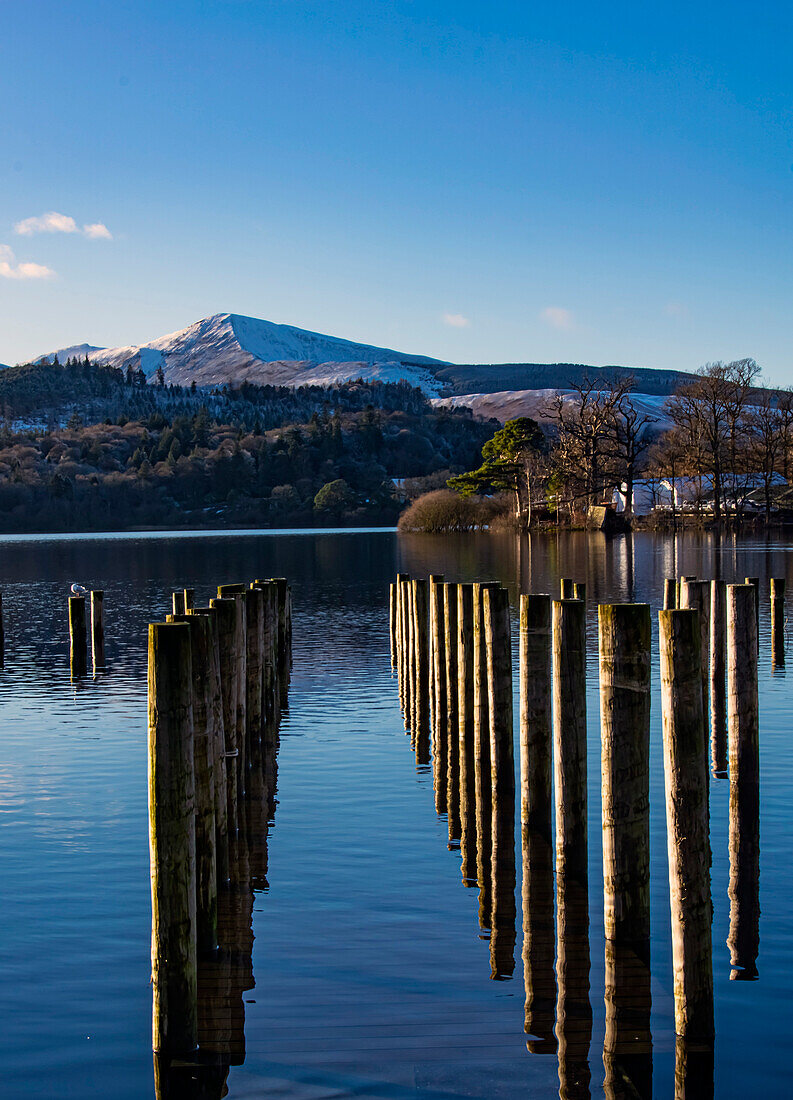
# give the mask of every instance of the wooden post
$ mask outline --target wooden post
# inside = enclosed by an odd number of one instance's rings
[[[393,670],[395,664],[396,650],[396,593],[397,587],[395,583],[389,583],[389,629],[390,651],[391,666]]]
[[[560,578],[560,595],[561,599],[574,599],[574,583],[572,579],[568,578]]]
[[[172,615],[177,616],[184,615],[186,611],[184,595],[184,590],[172,591]]]
[[[759,641],[760,627],[759,623],[760,617],[760,582],[758,577],[745,577],[745,584],[750,584],[754,587],[755,593],[755,610],[757,629],[757,643],[759,649]]]
[[[710,717],[711,766],[714,777],[724,777],[727,773],[726,671],[726,592],[725,583],[721,580],[711,580],[710,585],[710,662],[709,666],[711,707]]]
[[[197,1047],[196,870],[191,646],[189,628],[183,623],[149,625],[148,676],[148,771],[152,914],[153,1049],[186,1055]]]
[[[586,605],[586,582],[574,582],[573,587],[573,594],[572,598],[580,600]]]
[[[84,596],[70,596],[68,605],[69,615],[70,647],[70,662],[72,676],[80,676],[85,674],[87,667],[86,606],[86,602]]]
[[[617,604],[599,606],[599,670],[600,674],[602,813],[604,896],[606,1029],[604,1043],[605,1091],[610,1100],[623,1096],[622,1087],[626,1079],[634,1085],[637,1095],[646,1096],[652,1079],[651,1032],[649,861],[650,838],[649,797],[650,677],[651,616],[649,604]]]
[[[407,706],[405,718],[405,729],[410,733],[411,741],[411,746],[415,746],[417,718],[417,673],[416,654],[417,648],[416,635],[414,581],[411,579],[407,586],[407,634],[408,638],[407,653],[407,673],[408,683],[406,697]]]
[[[751,980],[757,977],[756,961],[759,946],[759,763],[758,678],[754,587],[747,585],[729,585],[727,589],[727,647],[729,756],[730,778],[729,827],[730,872],[729,882],[730,918],[729,945],[733,979]]]
[[[579,600],[553,601],[553,718],[556,827],[556,864],[557,878],[572,879],[586,887],[588,882],[587,863],[587,771],[586,748],[586,652],[584,606]]]
[[[429,706],[429,644],[428,621],[428,582],[424,580],[412,580],[413,596],[416,681],[416,699],[414,709],[416,722],[415,743],[418,764],[429,764],[430,755]]]
[[[534,1037],[526,1042],[530,1051],[539,1053],[556,1047],[553,1030],[556,989],[554,970],[555,929],[554,910],[551,771],[552,742],[551,635],[551,601],[549,595],[526,594],[520,596],[520,626],[519,649],[521,826],[523,869],[522,887],[524,980],[525,984],[525,1033]]]
[[[677,584],[674,578],[665,578],[664,584],[663,605],[663,609],[672,609],[676,608],[677,594]]]
[[[703,718],[707,730],[709,710],[709,683],[710,679],[709,664],[710,614],[710,587],[708,581],[690,580],[684,578],[681,584],[679,608],[684,609],[694,609],[699,613],[700,635],[701,671],[703,700]]]
[[[461,799],[460,786],[460,751],[458,705],[458,654],[457,650],[458,634],[458,584],[443,584],[444,655],[445,723],[441,730],[441,740],[445,742],[446,770],[446,803],[448,822],[448,837],[450,845],[459,840],[461,835],[460,806]]]
[[[489,929],[492,909],[491,884],[491,838],[492,806],[491,798],[488,700],[487,657],[484,612],[484,589],[498,587],[494,582],[473,584],[473,662],[474,682],[473,699],[474,721],[474,754],[477,850],[477,880],[479,888],[479,921],[481,929]]]
[[[432,664],[431,672],[433,771],[436,813],[443,814],[447,812],[447,779],[448,765],[445,632],[444,586],[442,577],[431,576],[429,584],[430,648]]]
[[[209,708],[207,714],[208,730],[213,748],[214,794],[214,811],[216,834],[215,846],[216,854],[217,882],[219,887],[228,883],[229,875],[228,800],[226,756],[223,710],[223,693],[221,683],[220,646],[217,609],[210,607],[193,608],[188,614],[205,617],[209,625],[209,655],[208,676]]]
[[[406,721],[406,729],[408,725],[409,703],[409,668],[408,657],[410,640],[409,619],[408,621],[409,603],[410,579],[408,575],[400,574],[398,585],[400,622],[399,620],[400,642],[398,654],[398,665],[400,688],[400,701]]]
[[[104,620],[104,593],[100,590],[91,590],[91,627],[92,649],[92,661],[94,670],[104,667],[105,663]]]
[[[2,597],[2,593],[0,590],[0,667],[2,667],[4,660],[4,615]]]
[[[196,926],[197,948],[199,955],[209,955],[217,949],[217,885],[215,798],[215,732],[213,726],[213,700],[211,692],[211,668],[213,660],[213,646],[211,624],[207,616],[185,614],[181,616],[169,615],[169,622],[184,622],[189,626],[191,651],[195,820],[196,912]]]
[[[235,601],[229,597],[210,600],[210,607],[215,610],[217,619],[221,693],[225,744],[224,754],[227,772],[227,827],[230,841],[236,836],[238,825],[238,802],[239,798],[237,761],[239,753],[237,738],[237,684],[236,625],[237,610]]]
[[[506,589],[494,587],[483,590],[488,688],[488,709],[492,819],[491,824],[491,865],[492,897],[490,949],[492,978],[497,981],[510,977],[514,970],[514,949],[516,940],[515,869],[515,786],[513,746],[512,670],[509,599]]]
[[[437,725],[437,710],[439,706],[438,692],[439,688],[437,677],[439,671],[436,659],[436,649],[437,639],[433,632],[433,598],[438,599],[441,617],[440,624],[441,633],[443,633],[442,615],[443,611],[443,587],[444,577],[440,574],[430,574],[428,580],[428,616],[429,620],[428,637],[429,669],[430,727],[432,753],[436,753],[435,744]],[[445,666],[443,660],[440,665]]]
[[[589,935],[587,848],[587,813],[585,608],[581,601],[563,599],[552,603],[552,629],[554,784],[556,828],[557,949],[557,1023],[560,1093],[567,1095],[576,1083],[587,1086],[589,1079],[588,1053],[592,1026],[592,1012],[589,997]]]
[[[193,610],[195,599],[195,592],[193,588],[185,588],[183,591],[183,596],[185,611],[188,613]]]
[[[247,654],[246,595],[246,585],[239,583],[218,586],[218,598],[232,598],[235,603],[235,621],[234,650],[236,666],[234,681],[236,724],[236,743],[237,753],[236,762],[238,794],[241,798],[245,794],[247,771],[247,673],[246,668]],[[279,645],[282,638],[279,631]]]
[[[784,577],[781,578],[771,578],[770,583],[772,637],[772,663],[774,667],[781,668],[785,666],[785,638],[784,634],[785,612],[784,606],[786,581]]]
[[[708,790],[705,731],[701,685],[701,633],[698,613],[694,609],[659,611],[659,628],[666,807],[673,959],[676,1035],[689,1041],[712,1043],[714,1036],[710,875],[711,855],[709,835]]]
[[[469,887],[476,885],[477,844],[476,821],[476,796],[474,740],[474,655],[473,584],[462,583],[457,586],[457,704],[460,810],[460,831],[461,873],[464,886]]]
[[[262,666],[264,643],[264,593],[259,587],[251,587],[245,593],[246,653],[246,718],[248,753],[248,769],[253,755],[253,747],[261,744],[263,721]]]

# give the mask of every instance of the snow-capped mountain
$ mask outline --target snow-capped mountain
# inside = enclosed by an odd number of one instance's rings
[[[358,343],[264,320],[226,313],[203,319],[181,330],[139,346],[97,348],[90,345],[75,345],[37,358],[51,361],[56,354],[61,362],[75,356],[125,369],[129,364],[150,376],[162,367],[166,381],[184,385],[212,386],[245,381],[284,386],[327,385],[357,378],[390,382],[405,380],[432,396],[441,393],[432,368],[444,365],[441,361]]]

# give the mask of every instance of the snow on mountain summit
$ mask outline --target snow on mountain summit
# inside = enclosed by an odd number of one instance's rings
[[[43,358],[52,359],[56,353],[62,363],[73,354],[88,355],[89,360],[125,369],[129,364],[150,376],[161,366],[167,382],[206,386],[247,381],[260,384],[295,386],[305,384],[326,385],[357,378],[394,382],[403,379],[433,395],[440,393],[431,368],[443,365],[441,361],[350,341],[260,319],[226,313],[200,320],[184,329],[139,346],[100,348],[81,345],[51,353]]]

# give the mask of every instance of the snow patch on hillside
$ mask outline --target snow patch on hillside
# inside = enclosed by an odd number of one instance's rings
[[[511,390],[492,393],[476,393],[435,399],[431,402],[436,406],[457,407],[470,407],[478,417],[499,419],[502,423],[526,415],[540,422],[549,420],[552,406],[557,393],[562,393],[566,404],[573,404],[577,398],[574,392],[551,389],[530,390]],[[630,393],[630,401],[639,413],[657,418],[653,428],[659,431],[671,426],[671,420],[665,410],[666,396],[637,393]]]

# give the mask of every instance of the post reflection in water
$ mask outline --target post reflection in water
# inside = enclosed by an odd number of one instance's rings
[[[589,1100],[591,1075],[589,1063],[589,1051],[592,1032],[592,1010],[589,996],[590,986],[589,976],[590,970],[589,921],[587,885],[563,874],[557,877],[557,981],[558,985],[556,1033],[558,1042],[559,1094],[561,1100]]]
[[[714,1100],[714,1048],[712,1044],[700,1044],[689,1043],[678,1037],[676,1041],[675,1054],[675,1100]]]
[[[266,722],[261,742],[252,739],[247,779],[247,796],[238,803],[238,834],[230,843],[230,882],[218,891],[218,940],[221,946],[212,954],[198,960],[198,1026],[199,1048],[194,1060],[173,1059],[154,1053],[155,1100],[219,1100],[228,1094],[229,1067],[242,1065],[245,1060],[245,993],[255,988],[252,959],[254,937],[252,923],[255,892],[267,890],[268,830],[274,814],[276,801],[278,735],[275,720]]]

